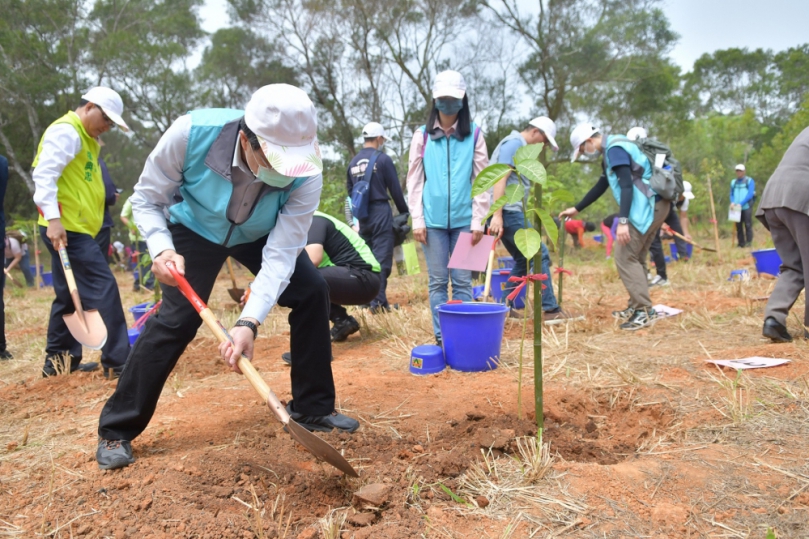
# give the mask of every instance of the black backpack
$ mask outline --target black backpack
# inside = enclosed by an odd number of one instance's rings
[[[670,148],[662,142],[652,138],[644,138],[633,141],[649,160],[653,173],[649,181],[652,189],[663,198],[674,202],[678,201],[684,190],[682,167],[678,160],[674,158]],[[666,156],[663,167],[656,167],[655,162],[657,154],[662,154]]]

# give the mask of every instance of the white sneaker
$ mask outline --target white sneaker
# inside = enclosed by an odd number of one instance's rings
[[[663,278],[659,275],[657,275],[649,282],[650,286],[659,286],[663,287],[671,285],[670,284],[668,280]]]
[[[647,272],[647,282],[650,283],[653,281],[653,275],[649,272]]]

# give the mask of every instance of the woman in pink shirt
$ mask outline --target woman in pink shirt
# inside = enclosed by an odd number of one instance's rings
[[[434,333],[438,344],[442,344],[437,312],[438,306],[448,301],[448,284],[452,281],[453,299],[472,301],[472,277],[470,271],[446,268],[461,232],[472,232],[472,244],[480,241],[484,228],[483,219],[488,211],[490,203],[488,192],[471,198],[471,185],[478,173],[488,165],[488,152],[481,131],[471,120],[465,81],[460,73],[446,70],[436,76],[433,88],[433,105],[426,125],[416,130],[411,141],[407,180],[408,204],[413,223],[413,233],[415,240],[423,244],[428,267],[430,304],[433,316]],[[492,234],[499,234],[499,224],[492,224]]]

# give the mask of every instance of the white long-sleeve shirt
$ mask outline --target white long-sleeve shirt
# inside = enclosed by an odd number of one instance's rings
[[[262,266],[252,285],[250,297],[241,315],[242,319],[248,317],[263,321],[289,283],[298,256],[304,248],[314,212],[318,208],[322,186],[322,175],[311,177],[291,193],[278,216],[275,227],[271,230],[262,252]],[[153,259],[167,249],[175,249],[164,211],[175,203],[174,198],[183,182],[184,161],[191,127],[191,115],[184,115],[174,122],[162,137],[148,158],[131,200],[134,220],[146,242]],[[233,167],[245,168],[240,158],[239,145],[237,141],[234,151]]]
[[[48,128],[43,135],[43,149],[39,156],[38,164],[34,169],[32,174],[35,185],[34,202],[42,212],[45,220],[61,218],[57,195],[57,182],[64,169],[80,152],[82,144],[79,134],[73,126],[68,124],[57,124]]]

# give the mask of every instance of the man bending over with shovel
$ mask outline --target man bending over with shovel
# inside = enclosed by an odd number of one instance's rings
[[[182,116],[167,130],[147,160],[132,199],[134,218],[153,258],[153,273],[166,286],[159,314],[150,318],[134,347],[115,391],[101,411],[97,461],[102,470],[124,467],[134,462],[130,443],[149,425],[165,381],[202,322],[192,304],[180,293],[166,263],[172,263],[206,303],[217,276],[228,255],[236,259],[257,276],[239,320],[229,332],[234,342],[220,345],[220,353],[234,371],[241,353],[251,359],[258,327],[276,303],[290,308],[290,347],[294,360],[291,371],[292,400],[286,408],[295,421],[309,430],[354,432],[360,425],[356,420],[336,412],[329,329],[329,288],[303,249],[322,188],[322,163],[316,138],[317,126],[315,106],[302,90],[284,83],[262,87],[254,93],[244,110],[201,109]],[[183,201],[174,202],[177,191]]]

